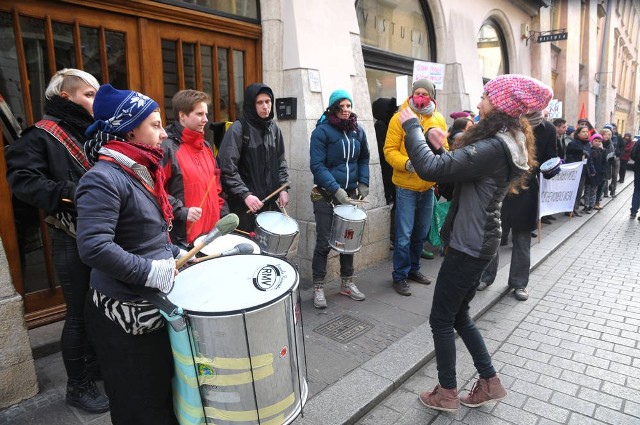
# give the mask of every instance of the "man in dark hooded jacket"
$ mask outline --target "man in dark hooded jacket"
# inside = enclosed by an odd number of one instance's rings
[[[255,214],[264,211],[275,210],[288,204],[288,192],[284,190],[266,202],[261,201],[288,181],[288,172],[282,133],[273,120],[274,115],[273,108],[274,96],[271,88],[262,83],[253,83],[245,89],[243,109],[243,117],[232,124],[225,134],[220,147],[218,158],[222,174],[223,191],[227,194],[229,210],[240,217],[239,228],[249,232],[255,229]]]

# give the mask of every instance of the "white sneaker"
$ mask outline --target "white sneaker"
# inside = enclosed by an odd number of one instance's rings
[[[341,287],[340,294],[348,296],[352,299],[357,301],[361,301],[365,299],[365,295],[359,291],[356,285],[349,279],[347,280],[343,280]]]
[[[325,296],[323,287],[321,286],[315,286],[314,289],[314,306],[319,309],[323,309],[327,308],[327,304]]]

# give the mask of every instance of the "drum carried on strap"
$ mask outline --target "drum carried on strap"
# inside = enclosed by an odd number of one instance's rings
[[[299,232],[299,228],[297,222],[292,218],[282,213],[275,211],[260,212],[256,217],[256,226],[255,230],[256,236],[256,241],[264,253],[277,256],[286,256]]]
[[[183,312],[183,316],[177,315],[167,316],[175,366],[175,375],[173,381],[175,413],[180,425],[210,424],[288,424],[296,418],[306,402],[308,392],[304,343],[298,287],[299,277],[295,268],[284,259],[269,256],[248,254],[217,258],[198,263],[180,272],[167,298]]]
[[[329,239],[329,245],[334,249],[342,253],[354,253],[360,250],[362,245],[362,238],[367,215],[365,211],[355,206],[349,205],[339,205],[334,208],[331,232]]]
[[[550,179],[554,177],[561,172],[561,168],[562,160],[558,157],[554,157],[544,162],[540,167],[540,171],[545,179]]]

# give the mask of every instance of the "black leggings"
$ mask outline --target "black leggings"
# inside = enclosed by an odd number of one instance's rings
[[[89,288],[90,268],[81,262],[76,244],[76,240],[60,230],[49,227],[52,243],[53,259],[58,279],[62,289],[67,308],[65,322],[62,333],[61,340],[62,357],[70,384],[79,383],[86,377],[86,361],[95,361],[95,355],[89,344],[86,336],[84,316],[84,308],[85,298]]]

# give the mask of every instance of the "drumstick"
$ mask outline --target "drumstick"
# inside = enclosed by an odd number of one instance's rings
[[[252,239],[256,237],[256,233],[254,232],[247,232],[236,228],[234,231],[238,233],[243,234],[247,236]]]
[[[207,197],[209,192],[213,185],[213,184],[216,180],[215,177],[211,178],[210,182],[203,196],[201,203],[200,202],[199,208],[203,208],[202,207]]]
[[[283,190],[289,187],[289,182],[286,182],[273,192],[263,199],[261,201],[263,204],[275,195],[282,191]],[[247,210],[246,213],[250,213],[251,211],[252,210]]]
[[[234,230],[239,225],[239,219],[236,214],[230,213],[218,221],[213,229],[197,244],[184,256],[180,259],[176,259],[176,269],[180,268],[204,247],[210,243],[215,239],[219,237],[227,234]]]
[[[211,254],[197,259],[198,262],[215,258],[232,255],[245,254],[250,254],[254,252],[254,246],[248,243],[240,243],[233,248],[228,250],[217,253]]]
[[[73,204],[74,202],[70,199],[66,198],[62,198],[61,201],[64,202]]]
[[[285,216],[288,216],[288,214],[284,206],[279,206],[279,207]]]

